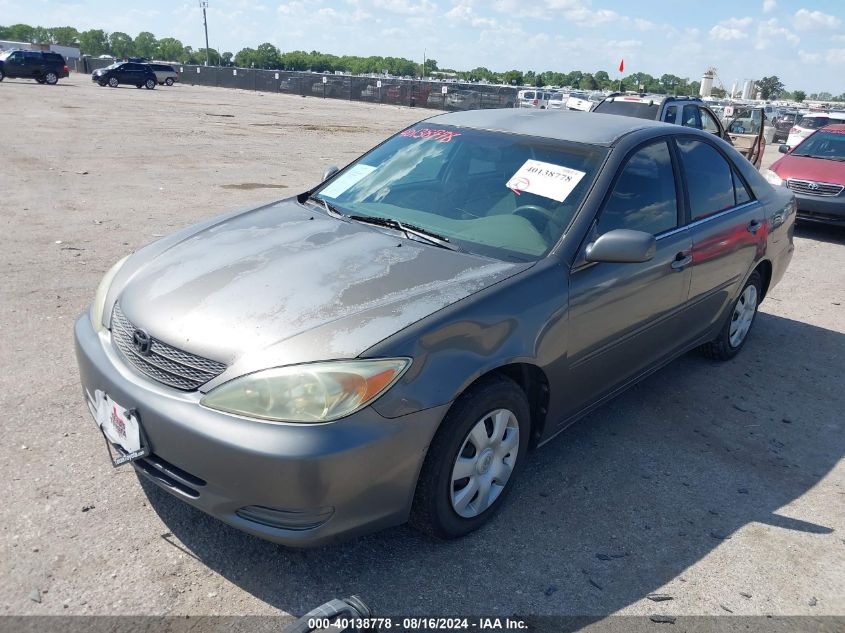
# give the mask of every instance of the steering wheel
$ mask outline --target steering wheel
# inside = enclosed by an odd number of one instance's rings
[[[557,224],[558,220],[554,214],[547,209],[538,205],[530,204],[525,204],[517,207],[513,212],[514,215],[519,215],[527,219],[536,225],[531,218],[532,214],[534,217],[539,216],[546,220],[543,227],[537,227],[542,230],[547,223]]]

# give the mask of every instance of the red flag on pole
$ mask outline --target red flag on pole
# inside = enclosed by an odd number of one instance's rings
[[[623,72],[624,70],[624,58],[620,61],[619,68],[619,72]]]

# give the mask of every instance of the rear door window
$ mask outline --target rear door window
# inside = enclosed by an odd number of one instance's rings
[[[693,139],[677,139],[677,145],[680,154],[682,171],[685,177],[689,199],[692,222],[735,206],[734,179],[731,167],[722,155],[713,147],[707,143]]]

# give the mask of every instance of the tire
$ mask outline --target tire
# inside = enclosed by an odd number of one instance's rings
[[[43,76],[44,82],[48,85],[56,85],[58,82],[58,76],[55,72],[51,71],[47,71]]]
[[[136,89],[141,89],[143,86],[143,84],[136,84]]]
[[[147,79],[144,85],[146,89],[151,90],[155,89],[156,85],[156,81],[152,79]]]
[[[169,87],[174,85],[174,81],[173,78],[169,77],[163,82]]]
[[[115,77],[111,77],[108,81],[108,85],[113,88],[117,88],[119,86],[119,82],[117,78]]]
[[[503,376],[493,375],[475,384],[457,399],[448,412],[430,445],[418,481],[410,517],[411,524],[419,530],[437,538],[446,539],[457,538],[478,529],[493,516],[503,502],[524,461],[530,435],[530,408],[524,392],[514,381]],[[482,499],[478,487],[487,491],[487,499]],[[460,478],[460,468],[468,469],[466,477]]]
[[[746,342],[754,321],[762,294],[762,279],[760,273],[755,270],[750,276],[732,307],[727,319],[718,336],[713,340],[701,346],[700,351],[706,356],[715,360],[727,361],[731,359],[737,355]]]
[[[99,81],[97,82],[100,87],[104,87],[108,84],[107,83],[103,81]]]
[[[2,70],[0,70],[0,81],[1,83],[5,76]]]

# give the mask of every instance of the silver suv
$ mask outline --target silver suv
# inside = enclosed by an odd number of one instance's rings
[[[179,75],[173,66],[168,64],[152,63],[147,64],[151,67],[155,74],[159,85],[163,85],[172,86],[175,82],[179,81]]]

